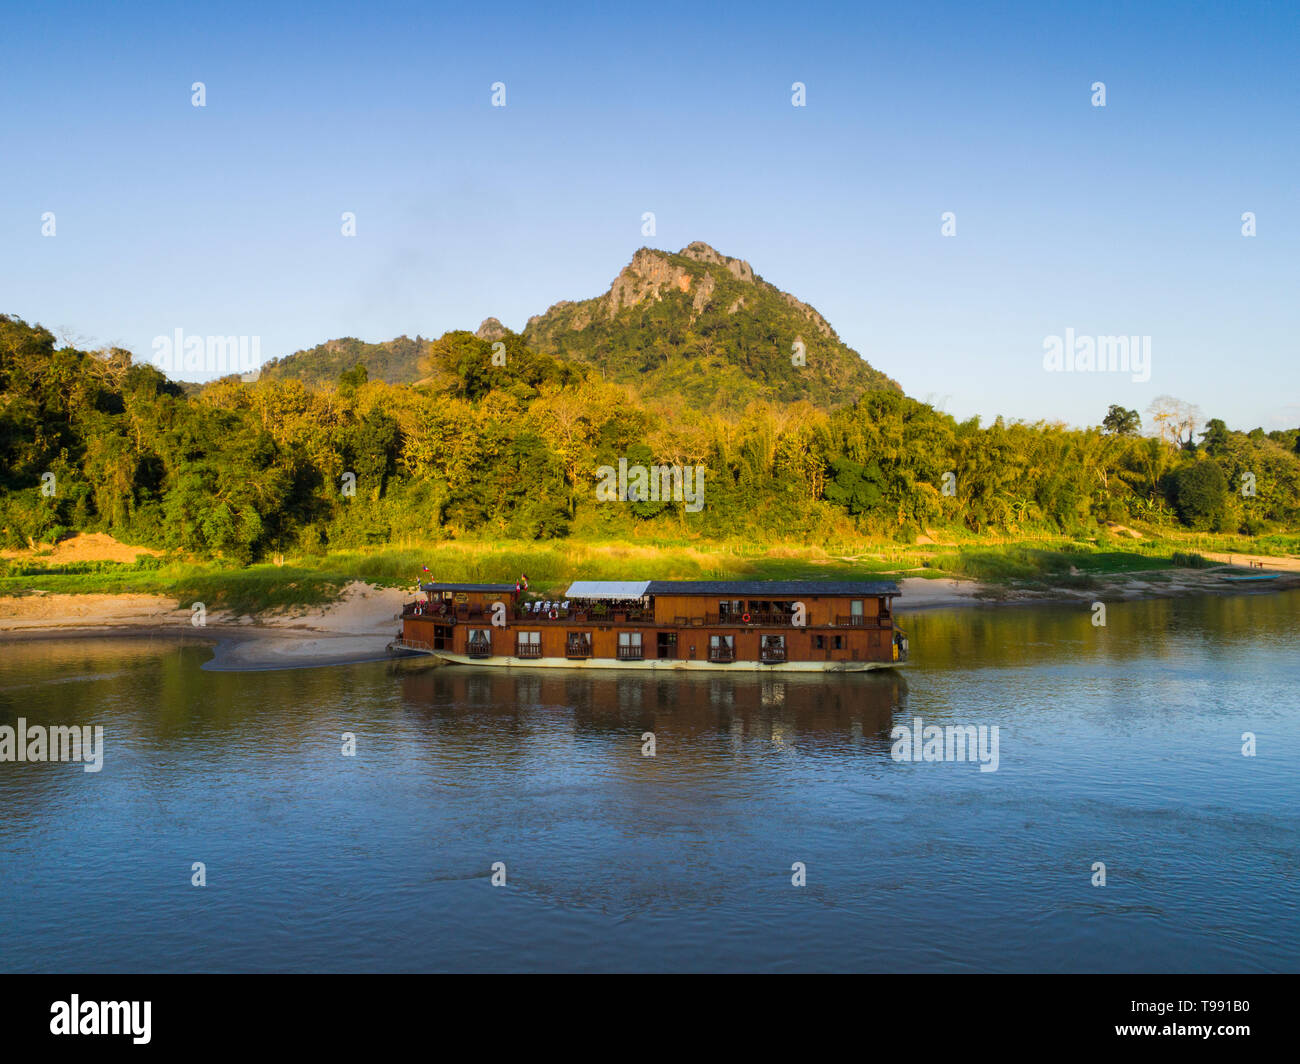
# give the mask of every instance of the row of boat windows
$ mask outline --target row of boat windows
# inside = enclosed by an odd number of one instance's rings
[[[826,635],[818,634],[813,636],[813,649],[844,649],[844,637],[840,635]],[[618,646],[628,648],[642,648],[642,632],[619,632],[618,637]],[[591,632],[570,632],[567,638],[567,646],[591,648]],[[491,629],[469,629],[469,643],[479,645],[491,645]],[[516,631],[515,635],[518,645],[541,645],[541,632]],[[762,635],[762,647],[771,649],[786,648],[786,636],[779,634]],[[710,648],[726,647],[734,649],[734,635],[710,635]],[[658,646],[663,649],[676,646],[677,633],[658,633]]]

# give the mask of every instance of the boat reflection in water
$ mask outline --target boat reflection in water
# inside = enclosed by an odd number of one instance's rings
[[[425,714],[442,729],[465,734],[492,725],[495,743],[514,726],[530,732],[533,725],[553,730],[559,717],[569,716],[575,736],[619,738],[648,731],[685,738],[724,734],[780,741],[786,739],[839,745],[850,739],[862,750],[878,750],[887,755],[894,718],[907,712],[907,681],[901,673],[892,670],[847,674],[678,673],[656,674],[551,670],[469,670],[452,666],[404,671],[400,685],[406,709]]]

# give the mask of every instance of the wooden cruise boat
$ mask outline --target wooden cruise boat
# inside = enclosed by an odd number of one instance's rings
[[[870,670],[897,666],[908,659],[907,637],[894,626],[892,600],[900,593],[895,582],[804,581],[578,581],[558,601],[530,595],[517,584],[421,583],[424,597],[403,607],[402,630],[391,648],[430,654],[449,663],[504,667],[540,667],[765,670],[813,672]]]

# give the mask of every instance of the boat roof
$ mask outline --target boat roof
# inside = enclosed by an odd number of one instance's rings
[[[900,591],[894,581],[828,581],[806,580],[746,581],[643,581],[577,581],[571,584],[565,593],[568,598],[626,600],[639,599],[647,595],[697,595],[778,598],[797,595],[858,596],[897,595]],[[452,592],[511,593],[516,589],[512,584],[458,583],[433,582],[420,584],[421,590],[427,592]]]
[[[800,595],[819,596],[860,596],[899,595],[898,585],[892,581],[847,581],[778,580],[770,581],[649,581],[648,593],[654,595],[691,594],[746,597],[777,598]]]
[[[572,583],[565,593],[570,599],[607,599],[622,600],[643,598],[651,581],[579,581]]]
[[[515,584],[443,583],[421,583],[420,590],[427,592],[440,592],[444,591],[461,592],[510,593],[515,591]]]

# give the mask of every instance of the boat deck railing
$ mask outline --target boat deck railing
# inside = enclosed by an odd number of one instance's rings
[[[705,614],[705,623],[710,626],[793,626],[794,615],[783,612],[771,611],[711,613]]]
[[[794,614],[781,611],[706,613],[699,615],[679,615],[656,621],[654,609],[614,609],[603,612],[587,608],[564,608],[554,605],[542,611],[516,607],[507,611],[511,626],[530,625],[581,625],[604,626],[626,624],[686,628],[711,627],[794,627]],[[489,624],[494,614],[490,607],[451,608],[444,605],[417,602],[404,605],[401,615],[403,620],[414,618],[450,627],[459,624]],[[802,625],[810,628],[843,627],[887,630],[893,626],[891,613],[885,612],[878,615],[835,615],[824,622]]]
[[[395,649],[406,650],[430,654],[434,653],[434,649],[427,641],[411,640],[403,638],[397,638],[388,643],[388,649]]]
[[[550,609],[537,611],[518,609],[513,612],[514,622],[523,623],[609,624],[616,623],[640,623],[651,624],[656,623],[653,610],[613,610],[602,612],[593,610],[555,607]]]

